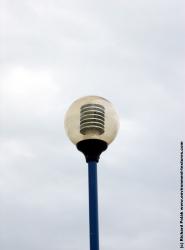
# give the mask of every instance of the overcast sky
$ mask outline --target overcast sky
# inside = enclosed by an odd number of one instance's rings
[[[116,139],[102,155],[98,170],[99,194],[100,250],[179,250],[179,166],[180,142],[184,137],[183,125],[184,102],[185,22],[185,0],[51,0],[0,0],[0,222],[0,250],[89,250],[87,168],[84,157],[67,138],[63,124],[65,112],[74,100],[84,95],[98,95],[109,99],[114,105],[120,117],[120,130]]]

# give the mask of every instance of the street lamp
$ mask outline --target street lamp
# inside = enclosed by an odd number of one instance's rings
[[[88,171],[89,193],[89,220],[90,242],[90,250],[99,250],[99,243],[98,220],[98,201],[97,178],[97,163],[99,160],[100,154],[107,149],[107,147],[114,139],[118,131],[119,125],[118,118],[117,114],[112,105],[109,101],[101,97],[97,96],[86,96],[77,100],[72,103],[67,112],[65,118],[65,126],[66,132],[70,140],[76,145],[77,149],[83,153],[85,157],[88,164]]]

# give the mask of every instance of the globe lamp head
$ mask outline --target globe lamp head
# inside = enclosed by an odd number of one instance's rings
[[[66,132],[70,140],[76,145],[78,149],[84,153],[87,161],[92,160],[98,161],[100,155],[115,138],[117,134],[119,127],[119,123],[118,116],[112,104],[107,99],[97,96],[85,96],[73,102],[69,108],[66,114],[64,123]],[[90,151],[98,151],[93,153],[96,155],[99,154],[98,157],[87,157],[87,155],[91,154]]]

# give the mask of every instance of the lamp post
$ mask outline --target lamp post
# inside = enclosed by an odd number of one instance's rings
[[[89,202],[89,221],[90,243],[90,250],[99,250],[99,241],[98,218],[98,198],[97,175],[97,165],[100,156],[102,152],[106,150],[109,144],[113,141],[116,136],[119,126],[118,118],[117,114],[112,105],[109,101],[104,98],[97,96],[86,96],[74,101],[67,111],[65,118],[65,126],[66,132],[70,140],[76,145],[77,149],[83,153],[85,157],[88,164]]]

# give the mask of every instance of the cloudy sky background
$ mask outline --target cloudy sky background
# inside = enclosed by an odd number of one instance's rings
[[[77,0],[52,0],[0,0],[0,221],[0,250],[89,250],[87,170],[83,156],[67,138],[63,125],[64,115],[71,102],[84,95],[99,95],[111,100],[120,116],[120,130],[118,136],[101,158],[99,166],[99,195],[100,241],[101,250],[179,250],[179,164],[180,142],[184,137],[183,127],[185,36],[184,28],[185,4],[183,0],[107,0]]]

